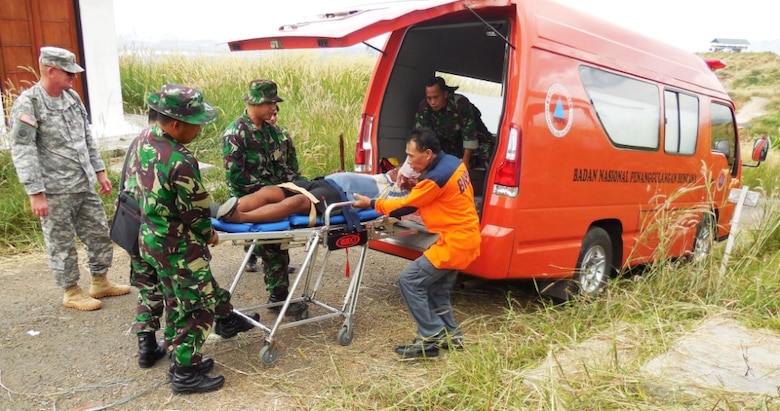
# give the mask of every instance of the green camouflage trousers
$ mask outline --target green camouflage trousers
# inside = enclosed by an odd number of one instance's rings
[[[188,366],[200,363],[202,346],[211,330],[215,318],[223,318],[228,316],[233,308],[230,302],[230,294],[227,290],[220,288],[211,273],[208,260],[201,257],[187,263],[184,254],[168,254],[164,258],[169,265],[173,263],[174,267],[166,268],[156,260],[146,244],[141,243],[141,256],[156,271],[165,296],[170,296],[176,300],[176,307],[171,314],[175,334],[170,342],[176,364],[180,366]]]
[[[289,277],[288,270],[290,259],[288,250],[284,249],[278,244],[257,245],[252,253],[263,262],[264,273],[264,279],[268,293],[282,299],[287,297],[289,286]]]
[[[161,328],[160,319],[165,311],[164,340],[170,344],[175,335],[174,320],[173,315],[176,309],[176,300],[172,295],[165,299],[157,274],[153,267],[139,256],[131,256],[130,273],[130,284],[139,290],[134,321],[132,328],[133,333],[148,332],[155,332]]]

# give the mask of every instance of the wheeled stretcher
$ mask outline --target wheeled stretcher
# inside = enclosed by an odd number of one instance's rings
[[[213,219],[214,228],[218,231],[219,242],[230,241],[237,245],[248,245],[248,249],[229,289],[232,295],[238,285],[255,247],[264,244],[279,244],[284,248],[299,246],[305,247],[305,256],[290,283],[288,298],[282,302],[264,304],[233,311],[266,333],[265,342],[260,352],[261,361],[267,365],[273,365],[282,351],[276,337],[278,330],[337,317],[343,317],[343,322],[337,334],[338,343],[346,347],[353,339],[353,322],[369,239],[374,239],[391,230],[393,218],[384,216],[373,210],[361,210],[356,213],[362,230],[356,231],[346,225],[346,218],[341,214],[334,215],[335,211],[349,206],[351,202],[341,202],[328,205],[323,217],[317,217],[316,225],[312,227],[309,216],[294,215],[285,220],[272,223],[242,224],[226,223]],[[317,292],[323,280],[331,251],[360,246],[357,266],[351,274],[349,282],[340,306],[317,299]],[[271,311],[264,311],[259,322],[255,321],[244,312],[281,305],[279,313],[269,323],[262,320]],[[298,302],[306,303],[306,310],[295,315],[292,320],[284,321],[289,305]],[[310,317],[308,308],[313,305],[320,307],[325,313]],[[318,252],[322,248],[327,249],[319,268],[315,270]]]

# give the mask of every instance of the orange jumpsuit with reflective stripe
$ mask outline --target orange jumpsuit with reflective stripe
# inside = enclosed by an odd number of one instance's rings
[[[481,238],[479,221],[475,206],[473,188],[470,181],[468,171],[459,159],[451,155],[440,152],[407,197],[394,199],[377,199],[372,201],[372,205],[379,213],[388,214],[398,209],[410,207],[418,209],[428,231],[439,234],[439,240],[423,253],[437,269],[464,269],[479,256]]]

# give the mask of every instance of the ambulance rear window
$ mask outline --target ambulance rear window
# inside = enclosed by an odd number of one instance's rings
[[[660,106],[659,91],[656,85],[624,76],[587,66],[581,66],[579,72],[585,90],[607,136],[614,145],[620,147],[644,150],[658,150],[660,138]]]

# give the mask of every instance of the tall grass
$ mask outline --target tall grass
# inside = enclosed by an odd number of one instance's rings
[[[28,204],[28,197],[23,187],[19,182],[11,158],[11,153],[6,150],[0,150],[0,192],[2,196],[0,203],[0,245],[0,255],[7,254],[15,254],[21,251],[40,248],[43,243],[39,220],[33,217]]]
[[[354,162],[354,150],[360,113],[374,58],[367,55],[346,55],[335,58],[326,58],[314,52],[296,52],[276,54],[236,54],[213,56],[196,56],[172,55],[161,58],[144,51],[124,52],[120,58],[120,72],[125,112],[146,113],[145,97],[151,92],[156,92],[166,83],[180,83],[203,90],[206,100],[218,110],[218,120],[204,128],[200,136],[189,146],[200,162],[215,164],[215,168],[202,174],[214,200],[223,201],[228,195],[222,164],[221,135],[229,123],[237,118],[247,107],[242,98],[247,90],[249,82],[254,79],[271,79],[277,83],[279,96],[285,100],[280,105],[279,124],[290,130],[297,152],[302,174],[310,178],[326,174],[340,168],[339,137],[343,135],[345,151],[345,169],[351,170]]]
[[[354,161],[354,148],[360,113],[374,58],[367,55],[344,55],[337,58],[326,58],[314,52],[298,52],[275,54],[200,56],[171,55],[164,58],[156,58],[142,52],[124,53],[120,60],[120,71],[126,112],[145,113],[145,96],[160,89],[162,85],[169,82],[189,85],[200,89],[204,92],[206,100],[218,109],[219,116],[216,122],[204,129],[201,136],[191,145],[200,161],[221,165],[221,135],[227,125],[244,111],[246,104],[242,99],[251,80],[261,78],[274,80],[278,85],[282,99],[279,124],[289,129],[293,137],[303,174],[310,177],[326,174],[340,167],[338,154],[339,136],[343,134],[345,141],[345,163],[350,169]]]

